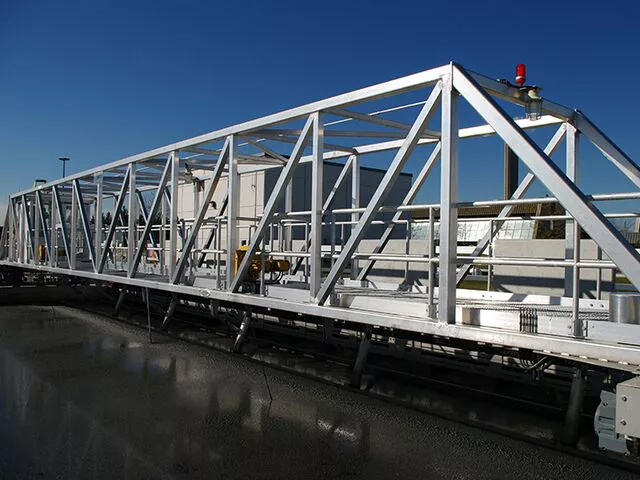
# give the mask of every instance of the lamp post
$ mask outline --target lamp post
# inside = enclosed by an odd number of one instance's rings
[[[70,158],[64,157],[60,157],[59,160],[60,161],[62,162],[62,177],[64,178],[66,175],[66,162],[70,161]]]

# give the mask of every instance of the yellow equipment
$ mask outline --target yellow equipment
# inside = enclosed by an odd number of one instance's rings
[[[42,263],[46,262],[46,246],[41,244],[39,244],[37,249],[38,261]]]
[[[287,273],[291,267],[289,260],[280,259],[265,259],[264,264],[265,274],[276,273]],[[250,264],[244,281],[251,282],[258,282],[260,278],[261,266],[261,259],[259,254],[255,254]],[[248,246],[244,245],[235,251],[235,264],[234,262],[235,271],[238,271],[240,265],[248,249]]]

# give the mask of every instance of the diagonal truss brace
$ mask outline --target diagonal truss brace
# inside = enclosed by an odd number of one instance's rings
[[[410,131],[411,125],[399,122],[381,117],[338,108],[332,108],[327,112],[335,115],[364,122],[396,129],[406,132]],[[436,131],[425,129],[422,136],[426,138],[440,138],[440,133]]]
[[[576,111],[574,119],[574,126],[583,134],[602,152],[604,156],[608,159],[626,176],[638,187],[640,187],[640,167],[630,158],[594,124],[580,111]]]
[[[481,255],[497,235],[505,222],[497,222],[492,232],[487,233],[483,238],[479,240],[471,255],[473,257]],[[566,124],[562,124],[549,142],[544,151],[547,156],[551,156],[565,137]],[[535,180],[535,175],[529,172],[522,181],[512,195],[511,200],[522,199]],[[462,281],[466,278],[473,265],[469,264],[464,264],[458,271],[456,278],[456,285],[459,286]],[[498,221],[504,219],[510,216],[516,205],[505,205],[501,210],[497,217]]]
[[[114,210],[111,223],[107,232],[99,263],[98,264],[97,273],[102,273],[110,248],[110,246],[114,236],[119,216],[121,214],[129,184],[130,169],[128,168],[123,179]]]
[[[353,163],[356,157],[357,156],[353,155],[349,156],[333,186],[326,199],[323,205],[322,211],[324,215],[328,209],[330,209],[335,199],[337,192],[341,187],[349,174],[352,170]],[[297,273],[304,262],[305,258],[299,257],[292,272],[293,276]],[[308,251],[311,244],[311,239],[307,240],[306,250],[301,251]]]
[[[414,183],[401,202],[401,207],[412,203],[420,189],[431,172],[440,156],[441,145],[439,142],[430,155],[422,169],[419,173]],[[400,211],[395,213],[390,223],[379,240],[372,253],[377,254],[383,251],[385,247],[388,243],[398,223],[404,213]],[[359,281],[365,280],[368,275],[375,264],[375,259],[369,262],[359,273],[357,279]]]
[[[146,240],[150,235],[153,224],[152,220],[161,205],[164,197],[164,192],[170,173],[172,160],[170,157],[166,163],[150,211],[144,213],[146,214],[145,225],[138,247],[135,251],[133,260],[129,266],[128,276],[133,277],[136,275]],[[140,196],[138,201],[142,202],[142,198]],[[140,205],[144,208],[144,202]]]
[[[26,226],[28,241],[28,245],[31,251],[32,256],[35,260],[36,255],[35,248],[35,242],[33,236],[33,225],[30,214],[29,209],[27,206],[27,200],[26,195],[22,195],[22,205],[23,213],[25,218]]]
[[[348,261],[350,261],[360,241],[376,215],[401,172],[402,168],[415,148],[424,130],[440,103],[442,87],[442,82],[438,82],[431,93],[411,128],[404,142],[397,152],[380,184],[374,193],[367,207],[346,244],[321,287],[316,299],[317,303],[321,305],[326,301],[342,273]]]
[[[310,115],[307,120],[299,138],[296,143],[290,158],[284,167],[277,181],[266,205],[264,209],[262,217],[252,237],[251,242],[235,275],[231,283],[230,288],[230,292],[237,292],[240,287],[259,244],[263,237],[267,227],[271,221],[275,212],[276,206],[284,193],[286,187],[290,182],[306,146],[311,136],[314,122],[314,116]]]
[[[10,208],[11,207],[7,206],[2,232],[0,235],[0,258],[6,258],[7,256],[6,250],[7,246],[7,240],[11,241],[10,234],[10,230],[12,229]]]
[[[458,66],[454,66],[454,86],[477,112],[494,128],[496,132],[522,160],[532,172],[558,200],[590,236],[622,271],[636,288],[640,288],[640,256],[634,249],[605,217],[550,159],[515,123],[489,95],[463,70]]]
[[[36,193],[36,205],[38,209],[42,227],[45,242],[45,246],[47,253],[50,259],[53,254],[51,247],[50,236],[44,209],[43,204],[42,194],[39,189]]]
[[[210,203],[229,157],[230,144],[231,140],[227,138],[220,154],[214,170],[211,176],[209,184],[205,192],[199,209],[189,234],[183,246],[181,255],[171,279],[171,283],[176,284],[178,283],[186,266],[193,247],[203,221],[209,208]]]
[[[67,260],[68,267],[71,268],[70,255],[70,245],[69,234],[66,223],[66,217],[61,200],[58,186],[54,185],[52,188],[52,193],[54,197],[54,200],[58,215],[57,216],[60,222],[61,228],[61,234]]]
[[[203,246],[203,250],[209,249],[214,238],[217,233],[217,227],[211,229],[209,234]],[[223,200],[222,204],[219,211],[218,216],[222,216],[225,213],[228,203],[229,198],[227,194]],[[200,255],[197,265],[198,268],[202,267],[206,259],[207,253],[203,251]],[[220,248],[220,246],[217,247]]]
[[[152,220],[153,217],[148,210],[147,205],[144,199],[143,194],[139,189],[136,192],[138,203],[139,210],[145,224]],[[155,239],[151,235],[150,240],[153,247],[157,247]]]
[[[88,248],[89,255],[94,271],[96,271],[96,265],[95,252],[92,233],[89,219],[84,202],[79,181],[77,178],[73,182],[73,186],[74,194],[76,198],[80,213],[80,217],[84,233]]]

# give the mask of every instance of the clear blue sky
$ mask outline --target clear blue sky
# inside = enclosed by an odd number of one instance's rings
[[[171,142],[321,98],[454,61],[490,76],[512,78],[515,63],[526,62],[531,82],[544,86],[544,95],[566,105],[582,109],[634,159],[640,161],[640,97],[637,86],[640,75],[640,2],[629,0],[566,2],[561,1],[511,2],[498,1],[412,2],[309,2],[287,1],[252,2],[174,1],[42,1],[0,0],[0,147],[3,169],[0,178],[0,204],[10,192],[30,186],[34,178],[55,178],[60,175],[59,156],[71,156],[70,171],[78,171]],[[460,178],[464,197],[496,198],[501,195],[501,148],[493,143],[471,152],[475,166],[491,161],[492,169],[476,168],[472,175]],[[632,185],[602,162],[587,148],[581,180],[588,192],[633,190]],[[431,199],[429,192],[423,192],[422,199]]]

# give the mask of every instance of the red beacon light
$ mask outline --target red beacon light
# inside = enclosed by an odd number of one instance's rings
[[[526,81],[526,65],[524,64],[517,64],[516,69],[515,83],[520,86],[524,85]]]

